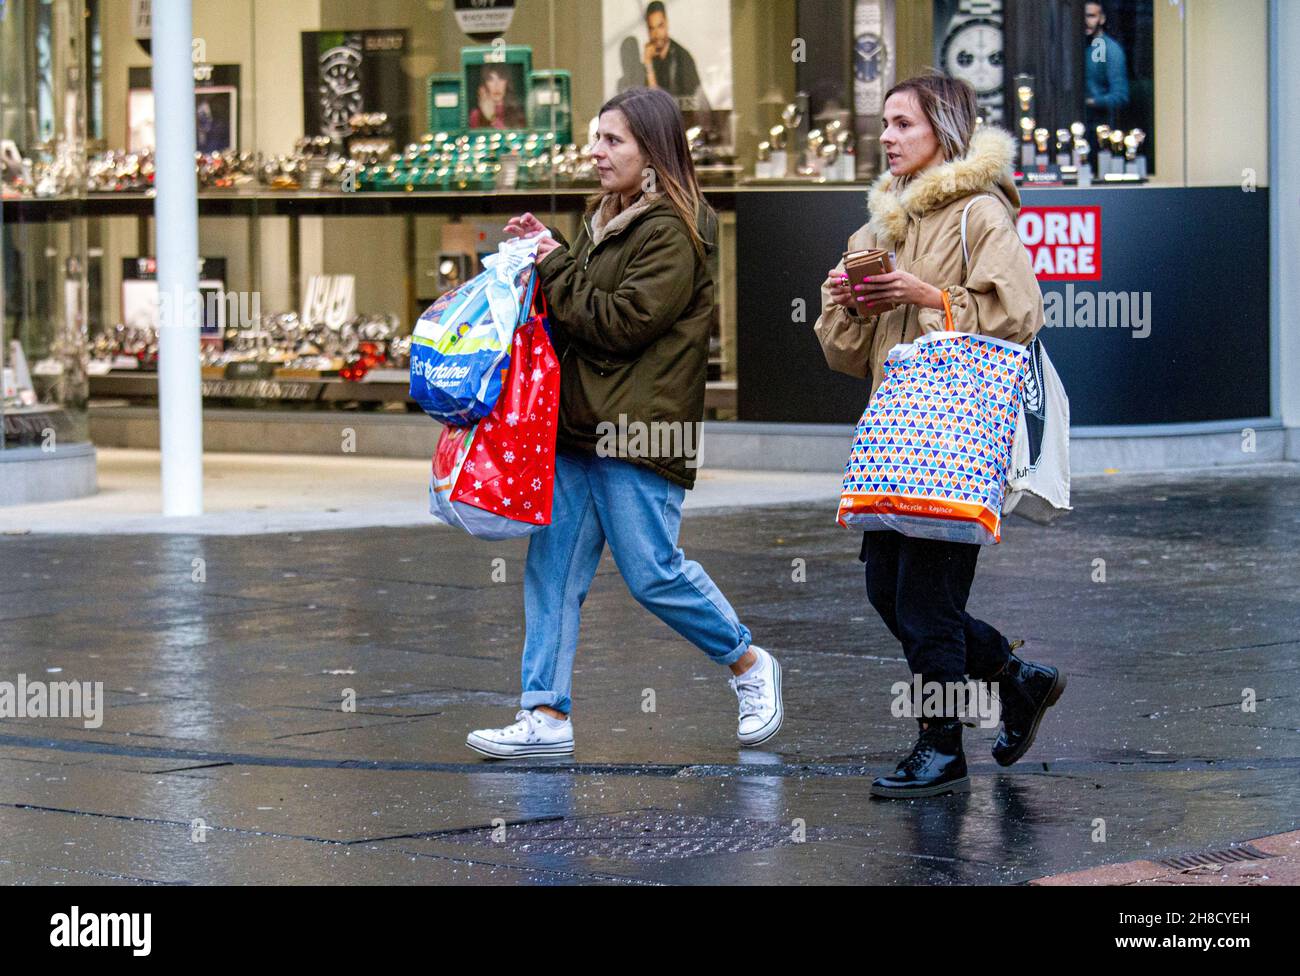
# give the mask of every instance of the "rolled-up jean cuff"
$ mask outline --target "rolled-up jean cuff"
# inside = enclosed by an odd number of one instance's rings
[[[521,693],[520,708],[530,710],[539,706],[546,706],[567,715],[571,709],[571,700],[552,691],[533,691]]]
[[[725,666],[729,666],[744,656],[749,649],[751,641],[748,638],[739,644],[735,649],[722,657],[713,659]]]

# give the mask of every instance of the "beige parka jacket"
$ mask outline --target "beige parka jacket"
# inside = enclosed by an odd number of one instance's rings
[[[1006,131],[985,126],[976,130],[966,155],[924,171],[902,186],[887,172],[875,182],[868,194],[869,221],[849,238],[847,250],[881,247],[895,252],[894,267],[909,272],[934,287],[948,291],[955,330],[988,335],[1027,345],[1045,322],[1042,293],[1014,224],[1021,202],[1010,171],[1016,143]],[[947,330],[945,311],[906,305],[866,318],[830,300],[828,287],[822,286],[822,311],[814,327],[830,368],[872,381],[871,396],[879,388],[888,351],[896,344],[914,341],[924,332]],[[974,200],[967,217],[968,266],[963,257],[960,219],[968,201],[981,195],[987,198]],[[842,260],[834,274],[843,274]]]

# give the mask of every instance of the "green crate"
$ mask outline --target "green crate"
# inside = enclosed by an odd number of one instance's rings
[[[427,81],[427,96],[428,132],[433,133],[441,131],[456,132],[462,125],[464,95],[461,75],[454,73],[435,73],[429,75]]]
[[[529,119],[532,129],[556,132],[556,141],[562,145],[572,143],[572,91],[571,72],[554,68],[532,71],[529,107]]]

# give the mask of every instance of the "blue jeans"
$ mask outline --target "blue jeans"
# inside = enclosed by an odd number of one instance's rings
[[[729,665],[745,655],[751,641],[750,631],[741,623],[732,607],[698,563],[686,559],[677,544],[684,489],[650,470],[619,459],[586,454],[557,452],[552,524],[531,537],[526,563],[524,593],[526,632],[522,661],[522,707],[528,709],[543,705],[569,713],[572,670],[578,642],[581,608],[597,569],[606,541],[631,594],[645,607],[721,665]]]

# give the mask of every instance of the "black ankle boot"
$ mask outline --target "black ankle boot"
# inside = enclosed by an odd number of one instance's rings
[[[894,774],[877,778],[872,784],[870,791],[873,796],[893,798],[920,798],[955,792],[969,792],[969,780],[962,744],[962,725],[957,719],[931,719],[922,725],[918,739],[911,752],[900,764]]]
[[[991,683],[997,683],[1002,714],[1002,728],[992,749],[993,758],[1002,766],[1010,766],[1021,758],[1031,747],[1039,725],[1046,710],[1058,700],[1066,685],[1066,676],[1056,668],[1026,661],[1012,654],[1000,672],[986,679]]]

